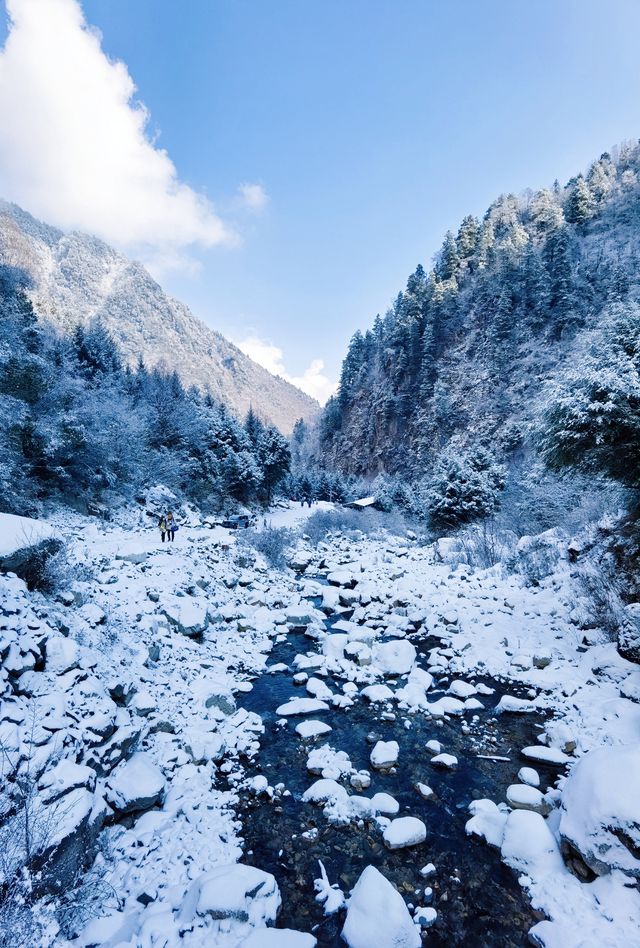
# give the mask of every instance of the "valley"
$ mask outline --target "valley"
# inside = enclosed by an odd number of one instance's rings
[[[1,577],[4,696],[1,727],[6,787],[4,837],[16,840],[28,812],[40,861],[42,894],[26,908],[12,890],[13,929],[41,945],[271,944],[340,945],[367,948],[375,942],[354,920],[364,911],[381,944],[432,944],[567,945],[585,925],[599,945],[632,944],[640,919],[632,822],[626,822],[638,789],[638,771],[624,763],[625,746],[640,728],[639,673],[601,632],[579,627],[583,600],[561,535],[551,540],[558,556],[549,574],[532,586],[519,566],[482,569],[466,564],[445,541],[425,543],[410,530],[357,528],[308,539],[316,512],[296,504],[272,510],[266,529],[295,528],[285,569],[276,570],[237,532],[207,525],[194,508],[182,507],[175,545],[163,546],[144,508],[125,507],[109,525],[71,513],[49,522],[67,544],[71,572],[55,594],[32,593],[14,576]],[[580,779],[580,762],[599,753],[599,785]],[[611,827],[605,800],[616,797],[620,822]],[[18,774],[27,772],[30,790],[21,801]],[[368,865],[383,874],[358,883]]]

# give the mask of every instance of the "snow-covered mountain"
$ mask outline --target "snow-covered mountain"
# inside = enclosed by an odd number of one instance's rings
[[[339,394],[324,409],[318,455],[324,464],[357,474],[399,473],[417,481],[448,453],[459,455],[461,446],[483,446],[510,464],[530,449],[531,433],[550,381],[582,361],[573,347],[609,320],[613,306],[626,311],[640,299],[639,270],[640,144],[626,144],[600,156],[585,173],[552,188],[498,196],[480,220],[471,215],[464,217],[456,234],[448,232],[431,270],[419,265],[386,314],[376,318],[370,331],[354,334],[342,366]]]
[[[26,271],[30,278],[32,299],[37,312],[63,329],[68,329],[78,322],[86,324],[98,316],[113,336],[127,364],[135,365],[141,355],[148,367],[163,363],[176,370],[184,383],[206,390],[241,416],[252,406],[263,417],[288,434],[298,418],[311,419],[320,409],[314,400],[283,379],[274,376],[249,358],[223,336],[197,319],[185,305],[167,295],[141,264],[130,260],[97,238],[77,232],[67,234],[37,220],[15,205],[0,200],[0,262]]]

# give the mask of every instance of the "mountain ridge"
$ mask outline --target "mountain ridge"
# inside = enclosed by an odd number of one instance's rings
[[[125,363],[133,367],[141,357],[149,368],[164,364],[176,371],[185,385],[195,385],[242,416],[252,407],[267,421],[289,434],[298,418],[312,420],[321,409],[316,401],[279,376],[275,376],[252,360],[220,333],[196,317],[185,304],[167,294],[141,263],[129,259],[97,237],[74,231],[67,233],[36,218],[19,206],[0,199],[0,262],[20,269],[29,277],[29,295],[39,315],[64,330],[99,319],[113,337]]]

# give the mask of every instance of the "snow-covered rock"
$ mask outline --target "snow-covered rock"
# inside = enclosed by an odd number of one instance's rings
[[[393,692],[387,685],[381,684],[370,685],[362,689],[361,695],[372,703],[385,702],[393,698]]]
[[[384,741],[378,741],[373,748],[370,755],[370,763],[375,769],[382,770],[388,769],[392,767],[397,763],[399,754],[399,744],[394,740],[386,742]]]
[[[412,643],[402,639],[377,644],[373,650],[373,662],[386,675],[401,675],[410,673],[416,658],[416,650]]]
[[[561,815],[559,829],[565,850],[574,849],[597,876],[616,869],[640,879],[640,743],[615,747],[602,747],[591,751],[576,763],[562,788]]]
[[[321,778],[305,791],[302,797],[302,802],[321,803],[332,802],[338,800],[345,800],[348,795],[346,789],[333,779],[325,778]]]
[[[521,767],[517,776],[520,782],[536,788],[540,786],[540,777],[538,773],[535,769],[528,767]]]
[[[290,929],[261,928],[255,930],[239,944],[239,948],[314,948],[317,944],[317,940],[313,935]]]
[[[233,919],[242,922],[248,922],[255,926],[262,926],[275,921],[281,902],[279,890],[274,876],[254,867],[238,863],[219,867],[197,879],[197,903],[196,910],[199,915],[206,915],[216,920]]]
[[[10,557],[18,551],[27,549],[56,537],[56,530],[49,524],[43,521],[6,513],[0,513],[0,561]]]
[[[43,774],[38,783],[39,788],[43,791],[42,795],[45,802],[49,803],[63,796],[71,790],[80,787],[93,791],[96,781],[96,773],[92,768],[78,764],[69,758],[65,758]]]
[[[399,811],[400,806],[397,800],[389,794],[382,792],[377,792],[371,799],[371,805],[373,812],[386,816],[395,816]]]
[[[331,691],[323,680],[315,677],[310,677],[306,683],[306,691],[313,697],[321,700],[328,701],[332,700],[333,695]]]
[[[46,669],[58,675],[62,675],[74,668],[76,668],[80,659],[80,649],[78,645],[74,640],[59,636],[49,638],[46,644]]]
[[[302,715],[314,713],[321,711],[328,710],[330,706],[324,701],[313,698],[293,698],[288,701],[277,708],[276,715],[284,717]]]
[[[506,795],[507,803],[514,809],[520,809],[529,810],[544,815],[548,814],[551,808],[541,792],[535,787],[525,784],[512,784],[507,788]]]
[[[415,788],[422,798],[426,800],[432,797],[434,792],[428,785],[418,781],[415,785]]]
[[[303,739],[311,739],[328,733],[332,730],[331,726],[324,722],[313,720],[305,720],[296,725],[295,732]]]
[[[327,744],[325,744],[310,751],[307,760],[307,770],[311,773],[320,775],[326,778],[338,779],[345,774],[350,774],[353,770],[349,756],[343,751],[336,751]]]
[[[521,753],[526,759],[546,764],[561,766],[565,765],[573,759],[569,755],[555,747],[549,747],[540,745],[531,745],[522,749]]]
[[[503,695],[495,708],[496,713],[530,713],[536,710],[535,705],[529,699],[522,699],[515,696],[507,695]]]
[[[489,799],[480,799],[472,802],[469,806],[469,811],[472,815],[471,819],[465,825],[466,834],[480,836],[490,845],[497,848],[501,847],[504,836],[504,830],[508,814],[507,808],[503,805],[499,806]]]
[[[367,789],[371,784],[371,777],[368,771],[359,771],[350,775],[350,784],[356,791],[361,792]]]
[[[420,928],[429,928],[434,924],[437,918],[437,911],[432,907],[426,906],[428,907],[418,907],[414,912],[414,921],[422,927]]]
[[[561,871],[563,865],[557,842],[544,818],[538,813],[522,809],[516,809],[509,814],[505,823],[501,851],[503,861],[512,868],[535,877],[543,876],[554,871]]]
[[[171,625],[179,632],[190,637],[199,635],[206,630],[209,620],[207,602],[190,596],[175,597],[163,603],[163,612]]]
[[[165,787],[165,781],[161,771],[146,752],[137,752],[110,776],[106,785],[106,798],[113,808],[120,813],[130,813],[149,809],[161,801],[164,795]]]
[[[470,697],[476,693],[476,688],[469,683],[461,680],[453,680],[447,689],[448,693],[463,700]]]
[[[383,840],[388,849],[398,849],[417,845],[423,842],[426,838],[426,826],[420,819],[410,816],[395,818],[385,829],[383,835]]]
[[[457,756],[446,753],[441,753],[431,758],[431,764],[442,769],[452,769],[456,768],[458,764]]]
[[[349,898],[346,920],[341,934],[343,939],[350,948],[420,948],[421,939],[402,897],[393,886],[375,867],[370,865],[361,874]]]
[[[640,703],[640,670],[631,672],[620,685],[620,694],[625,697],[637,703]]]

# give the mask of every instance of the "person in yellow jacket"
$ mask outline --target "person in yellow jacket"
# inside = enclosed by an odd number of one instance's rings
[[[165,540],[165,537],[168,533],[167,518],[163,515],[161,515],[158,522],[158,528],[160,532],[161,540],[164,544]]]

